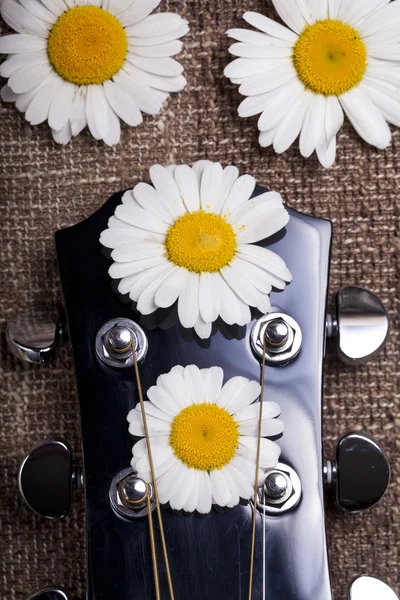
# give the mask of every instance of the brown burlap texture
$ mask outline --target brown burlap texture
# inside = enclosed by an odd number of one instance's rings
[[[240,99],[237,91],[222,75],[228,60],[228,40],[223,33],[230,27],[241,26],[244,10],[265,11],[266,0],[170,0],[162,8],[180,13],[190,21],[192,31],[185,39],[181,58],[188,81],[187,90],[171,98],[161,115],[147,118],[138,129],[123,127],[121,145],[110,149],[83,133],[65,148],[54,144],[47,126],[30,127],[12,105],[0,105],[1,252],[1,392],[0,469],[2,483],[0,494],[1,513],[0,594],[2,599],[23,600],[35,589],[54,583],[64,585],[72,600],[83,600],[85,587],[85,551],[83,498],[78,492],[70,515],[62,522],[52,522],[35,517],[19,499],[16,481],[19,462],[31,446],[55,433],[69,439],[79,460],[80,431],[70,348],[63,346],[53,364],[39,369],[21,364],[8,355],[4,341],[4,324],[11,313],[34,303],[61,302],[53,239],[54,230],[80,222],[103,204],[111,193],[146,179],[149,166],[158,161],[163,164],[186,162],[207,158],[238,166],[242,172],[252,173],[260,184],[281,193],[289,205],[304,212],[333,220],[334,234],[331,273],[331,293],[348,283],[366,286],[381,297],[391,316],[391,334],[384,353],[363,367],[347,368],[328,357],[325,370],[324,426],[326,454],[332,456],[337,437],[349,428],[370,431],[389,453],[393,470],[391,489],[381,504],[366,514],[350,516],[328,511],[327,525],[334,595],[337,600],[345,600],[350,579],[363,572],[381,577],[399,589],[400,507],[400,450],[396,429],[400,423],[400,400],[397,387],[399,350],[398,289],[398,238],[400,178],[400,131],[393,131],[393,145],[383,153],[365,145],[348,126],[339,134],[337,165],[328,171],[321,168],[314,157],[305,162],[295,148],[282,156],[258,148],[255,120],[240,120],[235,112]]]

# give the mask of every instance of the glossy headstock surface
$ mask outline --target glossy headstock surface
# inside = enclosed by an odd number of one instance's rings
[[[200,368],[218,365],[224,369],[225,378],[240,375],[259,380],[261,364],[251,351],[249,339],[252,323],[246,328],[219,327],[208,341],[203,341],[177,324],[173,311],[152,317],[141,317],[113,289],[108,273],[110,261],[99,242],[99,236],[123,195],[117,193],[96,213],[84,222],[56,234],[57,252],[75,364],[81,416],[85,479],[88,557],[88,600],[133,600],[154,597],[152,569],[147,519],[127,521],[115,515],[109,503],[108,492],[113,477],[130,463],[133,441],[128,432],[126,415],[138,402],[133,370],[114,370],[105,366],[95,355],[95,335],[104,323],[113,318],[130,317],[143,327],[148,337],[149,351],[140,369],[143,390],[148,389],[160,374],[167,372],[175,365],[197,364]],[[283,368],[267,368],[265,399],[276,399],[281,405],[285,431],[279,442],[282,449],[281,460],[295,469],[301,480],[303,498],[293,511],[278,517],[258,516],[257,527],[253,599],[296,600],[331,600],[324,521],[322,466],[321,396],[325,330],[325,313],[331,233],[331,223],[290,211],[291,219],[285,231],[270,239],[267,245],[283,257],[293,275],[293,281],[284,292],[271,294],[271,305],[295,318],[302,330],[303,342],[300,354],[293,362]],[[224,512],[213,511],[205,517],[177,514],[163,507],[163,518],[176,600],[194,600],[247,599],[248,591],[252,504]],[[160,553],[160,580],[163,593],[168,598],[165,573]],[[263,563],[263,542],[265,524],[265,570]],[[263,570],[265,574],[265,596],[263,592]]]

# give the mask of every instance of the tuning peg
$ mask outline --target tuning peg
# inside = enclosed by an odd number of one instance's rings
[[[61,519],[70,511],[72,496],[72,487],[83,488],[83,481],[82,470],[72,468],[72,454],[69,445],[63,441],[57,440],[51,440],[35,447],[25,458],[21,465],[18,478],[19,488],[22,498],[33,511],[41,516],[52,519]]]
[[[62,332],[58,310],[54,306],[36,305],[28,309],[13,316],[8,322],[6,330],[6,337],[9,349],[14,356],[30,363],[41,364],[47,363],[54,357],[56,347],[62,335]]]
[[[374,577],[363,575],[354,581],[350,588],[349,595],[349,600],[399,600],[398,596],[392,588],[380,580]]]
[[[28,600],[68,600],[67,595],[59,588],[51,587],[42,590],[32,595]]]
[[[342,509],[351,512],[355,512],[367,509],[375,505],[383,496],[389,484],[390,478],[390,467],[388,459],[382,448],[373,440],[365,434],[353,432],[345,435],[338,441],[336,453],[336,461],[326,461],[324,469],[324,478],[327,485],[335,485],[337,502]]]
[[[345,362],[351,364],[369,359],[377,353],[383,346],[386,340],[389,326],[387,312],[381,301],[371,292],[362,288],[354,286],[348,286],[341,289],[336,296],[336,316],[327,315],[326,331],[327,337],[335,339],[339,357]]]

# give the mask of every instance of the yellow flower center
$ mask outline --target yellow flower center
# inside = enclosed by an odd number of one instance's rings
[[[100,84],[109,79],[118,72],[124,63],[128,48],[127,38],[124,29],[119,21],[109,12],[94,6],[87,5],[75,7],[63,13],[52,28],[48,41],[48,53],[50,61],[57,73],[64,79],[72,83],[79,85]]]
[[[170,443],[175,455],[190,468],[205,471],[220,469],[230,462],[235,454],[238,443],[239,434],[238,425],[232,416],[224,409],[216,405],[203,403],[205,404],[194,404],[182,410],[174,419],[171,426]]]
[[[348,25],[338,21],[327,19],[306,27],[300,36],[294,47],[293,62],[299,77],[305,87],[315,93],[327,96],[343,94],[360,83],[366,70],[367,64],[367,54],[365,45],[357,31]]]
[[[197,273],[206,272],[215,272],[228,264],[233,258],[236,248],[236,236],[231,225],[218,215],[200,210],[196,212],[186,214],[178,219],[168,230],[165,244],[169,260],[175,264]]]

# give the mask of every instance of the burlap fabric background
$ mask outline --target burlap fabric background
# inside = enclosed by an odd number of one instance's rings
[[[29,448],[55,432],[70,441],[79,459],[80,447],[79,421],[70,348],[63,346],[53,364],[39,369],[21,364],[8,355],[4,342],[4,325],[10,314],[35,302],[61,302],[53,239],[54,231],[84,219],[104,203],[110,194],[146,178],[151,163],[191,162],[204,157],[237,166],[244,172],[252,173],[263,186],[280,191],[290,206],[309,214],[331,219],[335,227],[331,271],[331,293],[343,284],[359,284],[377,293],[389,309],[392,331],[384,353],[365,366],[350,370],[329,357],[325,369],[324,428],[327,455],[333,453],[336,438],[349,428],[370,431],[389,453],[393,469],[392,483],[384,502],[365,515],[349,516],[328,512],[327,525],[334,593],[337,600],[346,600],[349,581],[363,571],[383,578],[399,590],[400,506],[400,449],[397,430],[400,424],[400,398],[397,384],[399,359],[398,239],[400,180],[400,131],[393,131],[393,146],[383,153],[365,145],[348,126],[341,131],[336,166],[327,172],[312,158],[304,162],[294,148],[282,157],[258,148],[255,120],[239,120],[236,111],[240,96],[222,75],[228,60],[226,28],[240,25],[244,10],[265,11],[266,0],[176,0],[164,3],[163,10],[179,11],[192,25],[181,58],[189,84],[185,92],[173,96],[160,116],[147,118],[137,130],[123,126],[121,145],[109,149],[85,133],[64,148],[53,143],[47,126],[30,127],[12,105],[0,105],[1,253],[1,343],[0,516],[1,522],[0,597],[5,600],[25,600],[34,589],[54,583],[64,585],[72,600],[83,600],[85,591],[85,556],[83,496],[77,492],[72,511],[65,521],[56,523],[37,518],[20,502],[16,482],[18,465]]]

